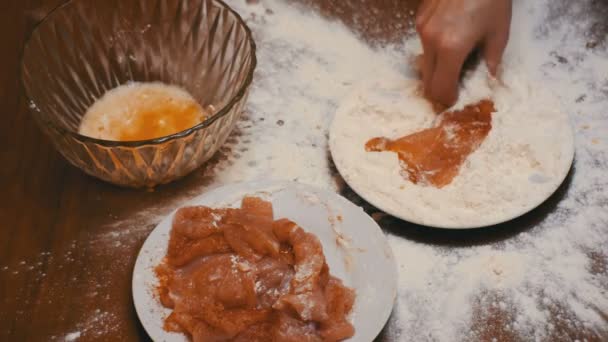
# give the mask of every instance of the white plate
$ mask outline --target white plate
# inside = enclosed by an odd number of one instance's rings
[[[354,336],[347,341],[370,342],[376,337],[388,320],[397,294],[397,269],[392,252],[381,229],[363,210],[335,193],[326,191],[295,183],[262,181],[258,182],[236,184],[214,189],[191,201],[186,205],[203,205],[213,207],[238,207],[242,198],[246,195],[253,195],[261,197],[272,202],[274,210],[275,218],[288,218],[294,221],[307,231],[315,234],[321,241],[331,274],[340,278],[346,285],[355,289],[356,297],[351,319],[356,331]],[[158,224],[144,243],[136,262],[133,274],[132,288],[135,307],[143,326],[154,341],[187,341],[183,334],[170,333],[163,330],[163,320],[172,311],[163,307],[158,300],[154,290],[157,285],[154,267],[160,263],[166,252],[174,211]]]
[[[493,117],[493,128],[483,145],[467,160],[467,164],[478,168],[465,174],[462,170],[451,186],[440,189],[429,186],[416,185],[403,176],[397,155],[393,152],[371,153],[365,151],[364,146],[369,139],[380,136],[394,137],[430,126],[436,117],[427,101],[418,96],[418,79],[399,74],[363,81],[337,108],[330,130],[329,144],[333,162],[345,181],[358,195],[377,208],[395,217],[424,226],[449,229],[469,229],[493,226],[516,218],[536,208],[551,196],[564,181],[572,165],[574,154],[574,136],[568,117],[558,106],[547,106],[546,103],[560,103],[551,93],[512,73],[508,86],[497,89],[495,103],[498,109],[509,111]],[[460,94],[463,103],[472,103],[487,96],[479,85],[477,98],[465,91]],[[481,84],[486,75],[479,70],[474,81]],[[529,155],[538,166],[528,166],[524,157]],[[512,139],[511,145],[504,143],[505,139]]]

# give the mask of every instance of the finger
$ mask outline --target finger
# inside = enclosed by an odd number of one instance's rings
[[[423,54],[420,60],[420,70],[422,74],[422,81],[425,94],[430,88],[435,65],[435,43],[436,32],[433,32],[433,26],[429,23],[439,2],[438,0],[425,0],[421,5],[417,16],[416,27],[420,37],[423,49]]]
[[[423,87],[426,98],[430,96],[430,91],[432,84],[433,76],[435,71],[436,57],[435,51],[432,44],[427,43],[423,43],[424,53],[422,57],[422,75]]]
[[[430,2],[430,0],[423,0],[421,1],[420,1],[416,12],[417,14],[417,16],[419,16],[424,13],[425,9],[427,9]]]
[[[453,46],[447,46],[438,51],[433,77],[431,82],[430,95],[432,100],[440,103],[448,107],[454,105],[458,98],[458,91],[460,75],[465,59],[472,47],[465,46],[461,48],[457,48]]]
[[[506,48],[509,37],[509,30],[503,30],[487,37],[484,43],[483,49],[484,59],[486,63],[488,69],[491,75],[496,77],[497,75],[498,68],[501,62],[503,54]]]
[[[424,0],[420,6],[417,12],[416,21],[416,28],[419,34],[423,31],[423,29],[426,25],[434,12],[438,4],[438,0]]]
[[[490,74],[496,77],[497,76],[498,68],[500,64],[509,39],[512,10],[512,5],[510,0],[505,3],[506,7],[504,10],[505,15],[499,21],[496,29],[490,32],[490,34],[486,36],[483,48],[484,58]]]

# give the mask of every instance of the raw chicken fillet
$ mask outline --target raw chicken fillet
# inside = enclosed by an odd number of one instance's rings
[[[347,318],[354,304],[355,294],[353,290],[344,286],[340,280],[330,275],[321,244],[316,236],[306,232],[295,223],[287,219],[274,220],[272,204],[256,197],[245,197],[240,209],[213,209],[206,207],[190,207],[179,209],[174,218],[166,259],[155,269],[159,282],[158,291],[161,303],[173,312],[165,319],[165,330],[187,334],[193,341],[340,341],[354,336],[354,328]]]
[[[379,152],[390,151],[398,154],[403,175],[415,184],[431,185],[440,188],[450,184],[458,174],[462,165],[466,160],[483,142],[492,128],[492,114],[495,110],[493,102],[485,99],[475,104],[466,106],[462,110],[442,113],[439,119],[439,123],[434,127],[417,132],[395,140],[391,140],[383,137],[373,138],[366,143],[365,147],[367,152]]]

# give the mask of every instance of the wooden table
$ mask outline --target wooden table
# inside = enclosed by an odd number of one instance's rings
[[[132,304],[130,287],[132,269],[138,250],[154,224],[138,225],[147,208],[161,208],[156,214],[165,214],[171,207],[172,200],[196,187],[214,182],[207,171],[214,166],[213,162],[180,181],[157,189],[152,192],[127,190],[106,184],[89,177],[70,165],[56,152],[28,114],[25,98],[19,83],[19,56],[25,40],[32,27],[62,0],[5,0],[0,2],[0,106],[4,120],[0,126],[0,190],[0,341],[42,341],[79,336],[69,333],[79,331],[83,340],[132,341],[148,339],[137,318]],[[408,31],[407,20],[419,1],[380,0],[376,1],[328,1],[316,0],[306,2],[329,17],[338,17],[372,43],[376,44],[398,40]],[[414,226],[388,219],[382,221],[385,229],[400,225],[400,234],[409,239],[447,245],[465,245],[501,240],[519,232],[503,227],[493,228],[482,233],[433,231]],[[552,209],[569,185],[567,181],[558,194],[540,208],[516,222],[521,231],[532,226]],[[482,338],[490,340],[494,337],[507,340],[514,339],[500,329],[507,317],[497,311],[483,322],[487,326]],[[594,338],[593,332],[573,331],[571,336]],[[345,189],[344,194],[357,203],[364,204],[356,195]],[[605,35],[608,30],[600,24],[598,36]]]

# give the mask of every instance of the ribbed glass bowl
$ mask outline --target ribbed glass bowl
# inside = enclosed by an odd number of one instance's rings
[[[226,140],[242,111],[256,64],[255,47],[250,31],[239,15],[219,0],[73,0],[55,10],[36,27],[24,48],[21,70],[22,81],[33,116],[50,138],[55,146],[67,160],[90,175],[118,185],[132,187],[150,187],[172,181],[189,173],[209,159]],[[183,87],[204,107],[212,105],[217,111],[202,123],[190,129],[168,136],[151,140],[123,142],[95,139],[78,134],[78,128],[82,117],[91,105],[108,90],[133,81],[138,82],[158,81]]]

